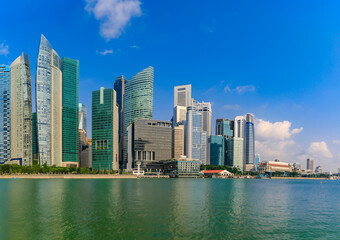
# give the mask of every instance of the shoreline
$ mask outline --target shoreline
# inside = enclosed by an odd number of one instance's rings
[[[302,177],[272,177],[269,179],[277,179],[282,180],[280,179],[289,180],[329,180],[329,178],[318,178]]]
[[[11,175],[0,175],[0,179],[137,179],[137,175],[133,175],[103,174],[71,174],[67,175],[67,174],[63,175],[59,175],[39,174],[13,174]]]

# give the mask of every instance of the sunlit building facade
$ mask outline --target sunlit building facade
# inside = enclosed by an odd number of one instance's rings
[[[244,141],[245,160],[245,164],[254,164],[255,160],[255,141],[254,122],[254,116],[251,114],[246,114],[245,121],[245,132]]]
[[[244,163],[243,144],[244,140],[243,138],[239,138],[236,137],[232,138],[227,138],[227,165],[229,165],[231,167],[236,167],[243,171]]]
[[[87,134],[87,106],[82,103],[80,103],[78,104],[79,120],[79,124],[78,129],[80,130],[84,130]]]

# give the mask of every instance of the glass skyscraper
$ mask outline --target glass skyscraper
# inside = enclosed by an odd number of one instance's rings
[[[62,81],[62,166],[78,166],[79,162],[79,135],[78,131],[79,123],[78,118],[79,90],[79,61],[64,57],[61,61]]]
[[[10,159],[10,67],[6,65],[0,65],[0,163],[3,163]]]
[[[216,135],[226,136],[229,137],[233,137],[234,135],[234,121],[226,119],[216,119]]]
[[[37,122],[37,134],[39,154],[39,161],[41,165],[47,163],[48,167],[53,165],[62,166],[62,82],[61,61],[57,53],[53,49],[51,45],[45,37],[41,35],[37,62],[36,81],[36,100]]]
[[[226,155],[226,139],[224,136],[218,135],[220,136],[211,136],[210,139],[210,164],[215,165],[213,166],[226,165],[225,161]]]
[[[123,168],[126,168],[127,154],[127,127],[136,119],[152,119],[153,113],[153,90],[154,72],[154,68],[151,66],[138,73],[128,81],[125,87],[125,93],[123,99],[124,103],[123,112],[123,128],[124,132],[123,163]]]
[[[118,132],[119,128],[118,123],[119,119],[118,112],[118,106],[116,100],[116,92],[112,89],[105,89],[101,86],[100,90],[94,91],[92,93],[92,168],[100,170],[118,170]]]
[[[232,167],[236,167],[243,171],[244,163],[244,153],[243,149],[244,144],[243,143],[244,139],[242,138],[235,137],[231,138],[227,138],[227,165],[231,166]]]
[[[85,105],[81,103],[80,102],[78,106],[79,116],[79,124],[78,129],[80,130],[84,130],[86,134],[87,132],[87,109],[86,105]]]
[[[22,164],[23,165],[28,166],[33,164],[32,157],[33,157],[32,150],[32,109],[31,86],[31,78],[29,58],[27,54],[23,53],[10,65],[11,77],[11,110],[10,114],[11,122],[11,159],[20,159]]]
[[[255,162],[255,145],[254,120],[254,116],[251,114],[246,114],[245,120],[245,129],[244,134],[245,134],[244,138],[245,150],[245,157],[244,162],[245,160],[245,164],[254,164]]]

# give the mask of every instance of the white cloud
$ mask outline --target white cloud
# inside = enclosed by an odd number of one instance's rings
[[[237,110],[241,108],[238,104],[233,104],[235,105],[224,105],[223,108],[226,109]]]
[[[2,55],[7,56],[10,52],[9,51],[9,47],[7,44],[6,46],[4,42],[0,44],[0,55]]]
[[[224,92],[229,93],[233,93],[235,92],[241,94],[247,92],[255,92],[256,90],[255,86],[252,85],[238,86],[233,89],[230,88],[229,85],[226,85],[224,88]]]
[[[326,143],[327,142],[322,141],[320,142],[313,142],[306,151],[306,154],[308,154],[308,156],[318,159],[323,158],[333,158],[333,154],[330,151]]]
[[[113,50],[111,49],[108,50],[108,49],[105,50],[101,52],[100,51],[96,51],[100,54],[105,56],[105,55],[109,54],[113,54]]]
[[[256,125],[256,136],[258,139],[265,140],[283,140],[291,138],[291,136],[300,133],[303,129],[302,127],[300,128],[291,129],[291,122],[287,121],[277,122],[272,123],[261,119],[257,119]]]
[[[85,8],[89,13],[93,13],[95,18],[100,21],[100,32],[101,36],[108,40],[119,37],[123,31],[130,21],[131,18],[141,16],[142,12],[141,7],[141,2],[138,0],[85,0],[87,4]]]

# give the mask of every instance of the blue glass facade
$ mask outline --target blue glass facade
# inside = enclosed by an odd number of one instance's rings
[[[10,156],[10,67],[6,65],[0,65],[0,163],[4,163],[5,161],[9,160]]]
[[[216,122],[216,135],[220,135],[224,136],[233,137],[234,135],[234,121],[226,119],[217,119]]]
[[[211,136],[210,139],[210,164],[211,164],[215,166],[226,165],[226,138],[223,136]]]
[[[244,158],[245,164],[254,164],[255,158],[255,144],[254,125],[254,117],[252,114],[248,114],[246,115],[245,132],[245,160]]]
[[[260,155],[258,154],[256,154],[255,161],[254,166],[255,164],[255,170],[257,171],[258,170],[258,166],[260,161]]]

